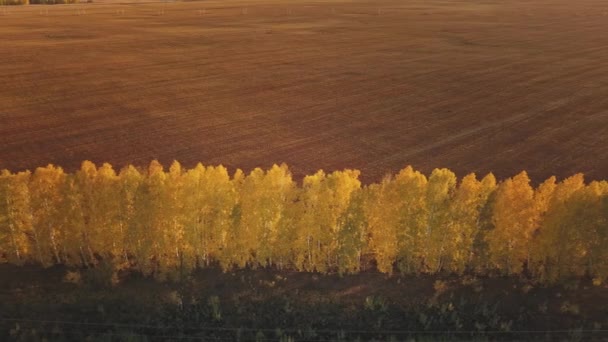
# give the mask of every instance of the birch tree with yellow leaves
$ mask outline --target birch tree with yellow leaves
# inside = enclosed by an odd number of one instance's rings
[[[580,233],[581,225],[572,221],[579,219],[580,211],[577,207],[582,203],[581,198],[572,197],[585,187],[583,175],[577,174],[562,181],[556,186],[549,204],[549,208],[541,226],[539,234],[539,252],[542,256],[543,264],[543,271],[540,275],[542,280],[546,280],[552,282],[576,273],[585,272],[577,266],[583,252],[580,239]]]
[[[447,270],[461,274],[471,265],[474,255],[474,242],[480,233],[481,228],[480,221],[481,212],[489,197],[496,187],[496,181],[493,174],[489,174],[481,180],[477,180],[475,174],[469,174],[463,178],[456,191],[448,209],[448,219],[451,230],[450,235],[444,243],[446,244],[446,250],[444,263]]]
[[[333,270],[337,270],[340,263],[341,256],[339,250],[348,251],[357,250],[357,246],[352,246],[352,244],[357,244],[357,237],[351,237],[351,234],[357,234],[353,230],[358,226],[353,215],[349,218],[348,211],[351,205],[356,206],[352,201],[360,189],[361,183],[358,178],[361,172],[354,170],[346,170],[344,171],[335,171],[328,176],[325,183],[325,194],[319,208],[327,214],[323,216],[328,220],[325,222],[320,222],[323,231],[321,236],[324,241],[323,245],[327,256],[327,268]],[[344,225],[348,223],[348,228]],[[343,240],[341,237],[348,238]]]
[[[297,209],[297,215],[300,217],[296,226],[297,234],[297,238],[294,242],[294,248],[296,252],[296,266],[298,270],[305,271],[318,271],[325,270],[322,257],[321,248],[321,241],[322,227],[316,222],[321,218],[318,218],[316,213],[322,214],[318,209],[323,189],[322,185],[326,177],[324,171],[319,171],[313,175],[305,176],[302,183],[302,190],[298,199]]]
[[[118,220],[120,224],[119,228],[121,235],[115,238],[122,241],[125,248],[121,259],[126,264],[135,264],[136,260],[135,252],[143,241],[137,220],[138,218],[136,203],[139,189],[143,181],[144,175],[134,167],[130,165],[122,169],[119,174],[119,181],[117,185],[119,194],[116,200],[119,204]]]
[[[445,169],[435,169],[429,178],[427,186],[426,201],[427,215],[425,232],[421,241],[426,247],[423,255],[424,265],[428,272],[435,273],[441,271],[444,265],[446,256],[451,252],[452,246],[455,236],[455,226],[450,216],[450,208],[456,185],[457,180],[455,174],[449,170]]]
[[[351,193],[349,205],[340,217],[338,225],[340,226],[337,239],[339,242],[337,253],[338,257],[337,264],[337,269],[340,274],[351,273],[357,273],[361,268],[362,256],[367,250],[366,246],[368,230],[367,229],[367,221],[363,210],[365,193],[360,188],[355,190]]]
[[[12,174],[6,170],[0,171],[0,254],[4,250],[4,257],[10,264],[21,265],[26,262],[31,258],[31,250],[28,237],[28,233],[33,232],[32,223],[32,215],[30,207],[30,198],[28,185],[31,174],[28,172],[21,172],[16,174]]]
[[[400,203],[398,211],[397,242],[398,243],[397,266],[398,270],[403,274],[410,273],[417,273],[424,270],[424,259],[426,255],[425,250],[427,246],[422,242],[427,232],[428,209],[427,206],[427,193],[428,181],[425,175],[408,166],[397,174],[395,178],[395,196],[394,200]]]
[[[585,242],[585,252],[583,255],[587,274],[593,277],[593,281],[597,285],[608,281],[608,247],[608,212],[608,181],[593,181],[585,188],[580,201],[581,207],[585,210],[580,214],[584,217],[578,222],[582,222],[581,233],[581,240]]]
[[[486,237],[488,243],[490,264],[504,274],[517,274],[521,272],[528,259],[529,244],[534,230],[536,211],[534,197],[534,190],[530,184],[530,179],[525,171],[512,178],[508,179],[499,185],[497,191],[493,209],[493,221],[494,227]]]
[[[39,263],[44,266],[50,266],[56,263],[62,263],[63,259],[61,255],[61,246],[65,237],[65,232],[61,226],[61,217],[62,213],[59,210],[62,201],[61,190],[65,181],[66,174],[64,173],[62,168],[49,165],[46,167],[37,168],[33,174],[29,186],[29,190],[31,198],[30,203],[32,215],[32,236],[36,258]]]
[[[604,181],[600,182],[594,181],[588,185],[578,189],[567,199],[565,204],[567,212],[562,216],[562,230],[568,230],[564,233],[568,238],[566,247],[558,248],[556,252],[558,258],[562,255],[567,256],[568,260],[554,260],[554,263],[558,266],[556,272],[551,272],[549,280],[559,280],[570,277],[591,276],[595,284],[600,284],[608,279],[608,254],[605,249],[608,244],[608,210],[607,200],[608,196],[608,183]]]
[[[274,265],[281,260],[279,255],[285,255],[284,246],[278,244],[279,237],[285,229],[283,225],[287,208],[293,202],[295,185],[287,167],[284,163],[282,166],[274,165],[265,173],[260,169],[256,169],[245,179],[240,198],[241,208],[241,234],[238,238],[244,240],[244,249],[248,250],[252,261],[255,265],[266,266]]]
[[[132,245],[131,253],[133,254],[139,271],[146,275],[156,274],[162,278],[160,267],[162,262],[163,252],[168,249],[166,236],[164,230],[167,224],[163,216],[163,211],[166,204],[162,202],[165,197],[164,190],[166,175],[163,170],[163,166],[156,161],[152,161],[149,166],[146,174],[139,186],[136,190],[134,199],[135,209],[135,216],[133,222],[133,231],[135,239],[135,245]]]
[[[399,253],[399,248],[398,229],[400,228],[401,208],[402,202],[397,198],[398,194],[396,183],[391,177],[385,177],[380,184],[373,184],[368,187],[365,192],[365,202],[363,206],[364,215],[367,221],[367,228],[369,235],[367,243],[375,261],[377,269],[381,272],[389,274],[393,273],[396,260]]]
[[[556,177],[552,176],[539,185],[534,194],[535,215],[534,220],[534,231],[532,235],[532,240],[529,245],[528,269],[538,277],[543,278],[546,272],[544,258],[544,251],[547,247],[543,240],[542,229],[542,225],[546,217],[547,212],[549,209],[555,190],[557,186],[556,181]]]

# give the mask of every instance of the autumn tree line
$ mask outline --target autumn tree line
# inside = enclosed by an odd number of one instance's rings
[[[449,169],[435,169],[428,177],[409,166],[378,183],[362,186],[356,170],[337,171],[327,174],[321,171],[303,178],[301,182],[294,181],[286,165],[274,166],[267,170],[257,168],[246,175],[239,169],[231,176],[225,167],[199,165],[187,170],[175,161],[167,171],[155,160],[145,169],[128,166],[117,172],[107,163],[99,167],[86,160],[78,171],[70,174],[53,165],[26,172],[12,173],[5,170],[0,173],[0,260],[17,265],[32,263],[48,266],[59,264],[74,267],[95,267],[101,263],[110,264],[117,270],[133,270],[162,279],[188,273],[197,268],[221,266],[225,270],[248,267],[272,267],[299,271],[353,273],[371,265],[386,274],[453,273],[528,275],[540,281],[553,282],[570,277],[590,276],[598,283],[608,280],[608,181],[596,181],[586,184],[581,173],[558,182],[554,176],[533,188],[526,171],[499,183],[491,173],[479,180],[473,173],[459,180]]]
[[[45,5],[58,4],[74,4],[80,2],[79,0],[0,0],[0,6],[23,5],[28,5],[41,4]]]

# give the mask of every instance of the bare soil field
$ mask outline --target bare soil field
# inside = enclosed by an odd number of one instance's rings
[[[601,0],[480,1],[435,0],[275,1],[214,1],[155,3],[104,3],[0,8],[0,167],[16,171],[53,163],[74,170],[83,159],[111,163],[118,168],[128,163],[144,165],[155,158],[166,164],[175,158],[190,167],[198,161],[246,169],[286,161],[297,177],[321,169],[362,169],[364,181],[374,181],[409,164],[427,173],[435,167],[448,167],[458,174],[494,172],[500,179],[527,169],[535,182],[551,175],[564,176],[583,171],[590,179],[607,178],[608,166],[608,2]]]

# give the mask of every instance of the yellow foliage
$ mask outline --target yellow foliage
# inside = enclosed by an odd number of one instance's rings
[[[53,165],[15,174],[5,170],[0,173],[0,259],[14,264],[36,262],[44,266],[56,265],[107,267],[109,272],[130,268],[161,279],[182,277],[196,268],[218,265],[227,270],[237,267],[274,267],[308,271],[349,273],[359,271],[371,256],[379,271],[386,273],[453,272],[461,274],[471,270],[480,273],[496,270],[506,274],[518,274],[526,268],[540,280],[555,281],[585,274],[593,277],[596,284],[608,281],[608,183],[604,181],[586,184],[581,173],[557,183],[553,176],[534,189],[527,174],[523,172],[498,184],[491,173],[479,181],[473,173],[459,180],[449,169],[435,169],[429,178],[408,166],[393,176],[388,176],[379,183],[362,186],[357,170],[336,171],[328,174],[322,171],[305,177],[300,184],[294,181],[286,165],[273,165],[268,171],[257,168],[246,175],[238,169],[232,177],[223,166],[197,166],[187,170],[175,161],[167,171],[158,161],[152,161],[144,171],[128,165],[118,173],[107,163],[99,167],[86,160],[74,174]]]

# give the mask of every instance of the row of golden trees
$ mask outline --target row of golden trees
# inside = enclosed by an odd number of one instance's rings
[[[74,4],[80,2],[80,0],[0,0],[0,6],[20,5],[41,4],[47,5],[56,4]]]
[[[52,165],[29,172],[12,173],[4,170],[0,175],[0,258],[14,264],[32,263],[92,267],[102,262],[160,277],[218,264],[224,269],[267,266],[305,271],[354,273],[372,261],[381,272],[418,273],[456,272],[518,274],[525,272],[543,281],[554,281],[573,276],[592,275],[598,282],[608,279],[608,181],[586,183],[580,173],[557,183],[553,176],[534,189],[525,171],[498,184],[492,173],[478,180],[473,173],[459,180],[448,169],[435,169],[429,177],[408,167],[376,184],[362,186],[354,169],[327,174],[322,171],[304,178],[300,185],[294,181],[286,165],[274,166],[268,170],[256,169],[247,175],[238,169],[232,177],[223,166],[198,166],[185,170],[175,161],[167,171],[155,160],[145,171],[129,166],[117,173],[108,163],[98,167],[86,161],[76,173],[68,173]]]

